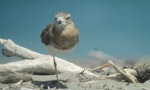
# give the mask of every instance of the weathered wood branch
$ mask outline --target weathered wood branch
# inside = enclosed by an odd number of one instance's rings
[[[21,58],[22,58],[25,60],[12,62],[5,64],[0,64],[0,72],[6,72],[4,71],[8,72],[10,71],[17,72],[33,73],[48,74],[54,74],[54,69],[52,56],[48,55],[44,55],[33,51],[18,45],[13,42],[12,40],[8,39],[9,40],[1,39],[0,37],[0,42],[2,45],[2,51],[3,55],[8,56],[15,56]],[[68,71],[66,72],[79,73],[81,72],[85,69],[81,67],[65,60],[61,59],[56,57],[57,67],[58,65],[57,69],[58,67],[58,72],[64,72]],[[89,70],[85,70],[84,73],[85,74],[93,76],[98,76],[94,74],[93,73],[88,71]]]
[[[101,70],[106,67],[110,66],[110,63],[105,63],[107,64],[104,64],[100,66],[94,68],[90,70],[90,71],[94,72],[100,70]]]
[[[5,56],[10,57],[14,56],[24,59],[33,59],[38,58],[43,56],[43,54],[38,53],[23,47],[16,44],[11,40],[9,38],[8,40],[2,39],[0,37],[0,42],[2,45],[2,54]]]
[[[0,73],[1,71],[5,72],[3,71],[21,72],[33,73],[42,74],[53,74],[55,73],[53,64],[52,57],[50,56],[47,56],[39,58],[32,60],[27,60],[27,59],[22,61],[18,61],[12,62],[5,64],[0,64]],[[85,69],[81,67],[67,61],[65,61],[59,58],[56,58],[56,60],[58,67],[57,67],[59,72],[66,72],[66,71],[74,73],[79,73],[83,71]],[[86,70],[84,73],[90,75],[94,75],[94,74]]]
[[[108,62],[114,67],[114,68],[118,73],[113,74],[108,76],[110,78],[114,78],[119,79],[126,80],[133,83],[138,83],[138,81],[136,77],[137,75],[137,71],[133,69],[123,69],[120,67],[116,65],[111,61]]]

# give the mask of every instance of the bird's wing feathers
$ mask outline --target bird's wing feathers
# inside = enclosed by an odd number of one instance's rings
[[[41,37],[42,44],[43,43],[47,45],[50,44],[51,38],[53,36],[52,33],[53,35],[52,28],[53,30],[54,23],[50,24],[42,31],[40,38]]]

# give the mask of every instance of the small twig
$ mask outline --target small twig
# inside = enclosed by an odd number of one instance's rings
[[[85,67],[84,70],[78,74],[82,74],[82,76],[85,70]]]
[[[84,71],[86,70],[84,67],[84,70],[78,74],[76,76],[80,78],[80,81],[85,82],[92,80],[90,79],[84,75]]]
[[[94,71],[100,70],[106,67],[110,66],[110,63],[105,63],[107,64],[104,64],[100,66],[94,68],[89,71],[94,72],[96,72]]]
[[[83,73],[84,73],[85,70],[85,67],[83,71],[80,72],[79,74],[76,75],[79,76],[81,79],[84,79],[85,77]],[[83,77],[80,76],[81,74]],[[84,78],[83,77],[84,77]]]

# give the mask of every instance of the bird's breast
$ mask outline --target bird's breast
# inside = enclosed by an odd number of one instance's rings
[[[64,29],[61,33],[57,34],[54,34],[52,45],[56,48],[63,50],[67,49],[71,49],[72,48],[77,44],[78,40],[78,30],[76,28],[68,27],[66,29],[65,27],[65,31]]]

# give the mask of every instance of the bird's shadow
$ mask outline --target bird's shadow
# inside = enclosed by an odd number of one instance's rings
[[[66,89],[68,88],[64,83],[60,81],[58,83],[56,80],[52,80],[50,81],[32,81],[33,84],[37,86],[42,87],[44,89],[48,89],[48,87],[53,88],[58,88],[61,89],[59,88]]]

